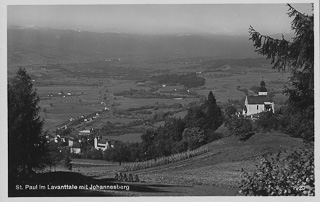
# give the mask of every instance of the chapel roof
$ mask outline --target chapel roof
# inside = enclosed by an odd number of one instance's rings
[[[248,101],[248,104],[264,104],[264,102],[273,102],[271,98],[267,95],[261,95],[257,96],[249,96],[247,97]]]
[[[267,92],[267,89],[264,87],[260,87],[259,92]]]

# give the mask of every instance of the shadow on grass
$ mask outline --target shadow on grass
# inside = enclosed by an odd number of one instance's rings
[[[159,189],[158,187],[172,187],[173,185],[145,184],[146,183],[119,182],[114,180],[113,178],[97,179],[91,176],[85,176],[79,173],[69,172],[53,172],[49,173],[39,173],[27,178],[19,179],[19,181],[13,182],[9,180],[9,184],[8,197],[44,197],[48,196],[52,197],[67,196],[121,196],[128,195],[124,192],[156,193],[161,193],[168,192]]]

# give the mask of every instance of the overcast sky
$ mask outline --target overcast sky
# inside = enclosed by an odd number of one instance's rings
[[[216,4],[170,5],[166,5],[88,5],[52,6],[48,5],[44,6],[8,6],[7,19],[8,26],[17,25],[27,26],[32,25],[56,28],[88,30],[86,31],[109,32],[136,33],[149,34],[169,34],[167,33],[182,34],[247,34],[250,24],[257,30],[266,34],[279,33],[285,33],[290,31],[290,22],[293,20],[287,16],[288,8],[285,4]],[[295,8],[303,13],[312,14],[311,4],[292,4]]]

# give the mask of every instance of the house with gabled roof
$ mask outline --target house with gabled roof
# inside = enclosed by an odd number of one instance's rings
[[[268,94],[267,90],[265,86],[265,82],[262,80],[260,84],[260,88],[258,94],[259,95],[256,95],[246,96],[245,103],[245,109],[243,109],[243,115],[247,116],[251,116],[262,112],[269,111],[275,112],[274,105],[274,103],[271,98]]]
[[[94,129],[92,128],[90,129],[86,129],[78,132],[78,135],[81,136],[86,136],[91,134]]]
[[[115,148],[114,147],[116,143],[116,141],[114,140],[108,140],[97,137],[95,137],[94,140],[94,147],[95,149],[104,151],[111,148]]]

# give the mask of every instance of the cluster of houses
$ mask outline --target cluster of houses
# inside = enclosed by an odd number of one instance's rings
[[[81,119],[83,119],[83,122],[90,122],[99,117],[101,115],[97,112],[94,114],[92,114],[88,116],[82,115],[78,117],[74,118],[71,117],[69,120],[71,122]],[[110,109],[111,108],[105,107],[100,111],[109,111]],[[102,101],[101,103],[103,103]]]
[[[68,137],[61,137],[58,135],[55,136],[54,141],[57,142],[63,142],[66,147],[70,148],[70,153],[81,154],[82,144],[81,140],[85,139],[90,140],[91,137],[91,146],[98,150],[105,151],[111,148],[115,148],[117,141],[115,140],[110,140],[104,139],[99,134],[92,138],[94,128],[90,129],[86,129],[78,132],[78,138]],[[262,79],[260,86],[258,94],[254,95],[247,95],[245,99],[245,106],[241,113],[246,117],[250,117],[253,120],[259,116],[259,113],[267,111],[275,112],[274,103],[269,95],[267,91],[265,82]],[[92,118],[93,119],[100,115],[97,112]],[[67,129],[66,125],[59,129]],[[240,115],[241,111],[237,114]],[[85,118],[84,116],[80,118]],[[83,121],[88,121],[87,119]]]
[[[78,132],[78,138],[70,137],[71,136],[65,137],[61,137],[60,135],[56,135],[52,140],[57,143],[60,142],[70,149],[70,152],[76,154],[80,154],[82,149],[82,140],[85,139],[90,140],[90,137],[93,133],[93,128],[89,129],[86,129]],[[114,148],[118,141],[114,140],[110,140],[104,139],[99,135],[96,135],[98,136],[93,137],[93,144],[89,146],[92,146],[98,150],[104,151],[111,148]]]
[[[84,115],[74,118],[70,118],[69,120],[70,122],[81,119],[85,122],[90,122],[97,118],[98,118],[99,114],[98,112],[96,113],[95,114],[95,115],[88,116],[84,116]]]
[[[63,145],[64,146],[69,148],[71,153],[80,154],[82,149],[83,148],[87,146],[88,146],[88,144],[84,144],[85,141],[86,143],[90,142],[90,146],[94,147],[96,149],[104,151],[111,148],[114,148],[117,141],[115,140],[107,140],[103,139],[101,135],[99,135],[95,137],[93,137],[93,128],[89,129],[82,130],[77,132],[76,137],[74,135],[73,137],[68,135],[67,136],[55,135],[56,136],[50,138],[48,135],[48,142],[52,141],[58,143],[62,143]],[[62,131],[68,129],[68,124],[69,126],[70,122],[81,120],[81,122],[86,122],[88,123],[92,121],[100,116],[100,113],[96,112],[87,116],[83,115],[75,118],[71,118],[69,119],[69,123],[66,123],[58,128],[56,129]],[[105,111],[110,110],[109,108],[105,106],[105,108],[101,111]]]
[[[69,96],[73,95],[71,93],[71,92],[66,93],[66,94],[62,92],[58,92],[57,94],[53,94],[53,93],[48,94],[48,97],[53,97],[57,95],[57,96],[62,97],[66,97],[66,95]]]

